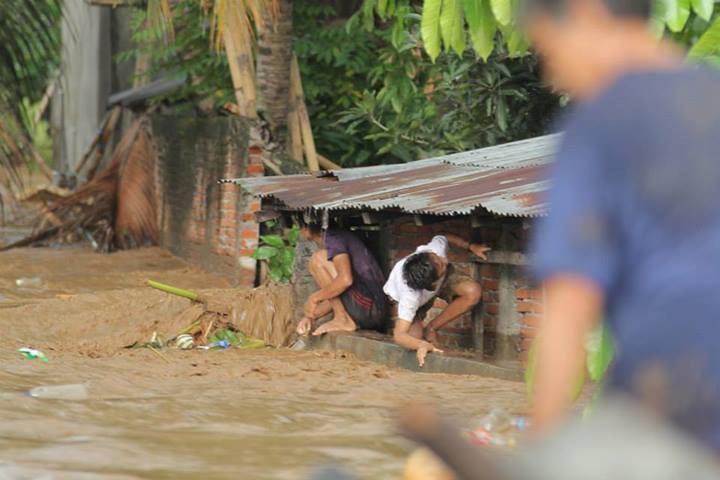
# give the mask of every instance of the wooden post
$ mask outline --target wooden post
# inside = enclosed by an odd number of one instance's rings
[[[288,131],[290,144],[289,149],[290,157],[303,164],[303,149],[302,134],[298,112],[298,105],[301,98],[301,93],[297,90],[297,86],[301,85],[300,74],[297,61],[294,57],[291,64],[290,96],[289,100],[288,123]]]
[[[291,73],[293,69],[297,71],[295,78],[291,78],[291,83],[294,79],[294,84],[291,88],[295,89],[297,101],[297,113],[299,118],[305,155],[308,166],[311,171],[319,171],[320,168],[311,127],[309,116],[305,103],[303,90],[298,65],[297,57],[293,54]]]
[[[257,118],[256,103],[256,92],[252,59],[249,39],[243,37],[241,26],[237,25],[237,12],[228,12],[223,30],[225,51],[229,64],[237,103],[240,115],[249,118]]]

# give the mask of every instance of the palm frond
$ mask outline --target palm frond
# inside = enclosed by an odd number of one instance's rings
[[[0,181],[16,191],[22,188],[25,167],[35,161],[36,155],[33,149],[29,133],[32,128],[32,118],[26,110],[22,99],[39,100],[45,91],[50,77],[58,62],[60,49],[60,37],[59,22],[61,18],[61,0],[3,0],[0,5]]]

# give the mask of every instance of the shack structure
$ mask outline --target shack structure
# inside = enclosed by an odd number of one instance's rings
[[[453,233],[493,247],[486,261],[482,261],[463,251],[451,250],[450,259],[466,274],[480,281],[483,291],[482,301],[472,314],[458,319],[441,331],[440,340],[446,348],[472,350],[480,358],[504,362],[524,361],[543,313],[543,293],[541,288],[533,284],[527,271],[528,259],[527,250],[532,221],[546,213],[547,170],[559,139],[559,133],[482,149],[401,164],[345,169],[317,174],[228,179],[222,182],[240,185],[245,192],[261,199],[261,210],[257,215],[259,220],[275,215],[297,215],[361,232],[387,273],[394,263],[436,234]],[[302,301],[312,288],[305,260],[310,252],[307,245],[298,245],[295,273],[295,289],[298,300]]]

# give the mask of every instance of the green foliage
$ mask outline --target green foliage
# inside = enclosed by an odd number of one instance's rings
[[[515,25],[515,1],[509,0],[424,0],[422,13],[423,35],[424,47],[432,59],[436,59],[441,50],[440,39],[435,35],[425,35],[425,32],[435,32],[439,23],[442,33],[443,46],[446,51],[453,50],[459,55],[464,55],[464,48],[457,48],[465,44],[465,36],[469,32],[475,52],[486,61],[495,47],[500,48],[505,40],[505,51],[512,56],[522,56],[527,54],[527,44],[522,37],[522,34]],[[452,34],[445,35],[445,26]],[[498,30],[502,31],[502,36],[495,35]]]
[[[294,259],[295,249],[300,233],[299,228],[296,224],[288,231],[284,237],[277,234],[269,234],[260,236],[261,245],[257,248],[253,254],[254,259],[267,262],[270,278],[276,282],[287,282],[291,280]],[[266,226],[270,228],[275,227],[274,222],[266,222]]]
[[[215,343],[223,341],[227,341],[230,346],[249,349],[258,348],[262,348],[266,346],[263,340],[255,339],[245,336],[243,333],[232,328],[219,328],[213,332],[213,333],[208,339],[209,343]]]
[[[484,61],[487,61],[494,48],[494,41],[497,29],[497,24],[493,21],[492,12],[490,8],[490,0],[484,0],[480,1],[472,0],[465,0],[465,12],[472,42],[472,47]]]
[[[688,55],[692,59],[706,59],[720,56],[720,16],[714,20],[712,24],[691,48]]]
[[[682,31],[690,15],[690,0],[663,0],[665,16],[664,17],[665,22],[670,31],[676,33]]]
[[[467,48],[462,55],[441,55],[434,61],[422,51],[422,36],[428,35],[421,24],[420,10],[404,1],[398,0],[388,10],[395,15],[384,20],[378,2],[365,2],[362,9],[343,26],[341,19],[334,18],[332,8],[320,6],[308,0],[299,0],[294,3],[296,40],[295,49],[299,58],[305,91],[318,150],[329,158],[347,167],[381,163],[407,162],[432,155],[480,147],[543,133],[550,114],[557,107],[558,99],[542,87],[537,74],[537,64],[532,56],[512,60],[502,46],[484,64]],[[484,43],[493,48],[492,39],[473,39],[473,45]],[[433,35],[441,35],[439,22]],[[481,8],[490,8],[487,0]],[[489,55],[490,48],[482,53]]]
[[[586,342],[587,360],[587,369],[592,381],[599,382],[603,379],[614,357],[614,344],[610,333],[607,327],[602,323],[589,335],[589,337]]]
[[[35,157],[32,149],[33,131],[34,125],[29,107],[40,100],[45,92],[52,72],[57,68],[60,56],[60,34],[61,2],[57,0],[1,0],[0,5],[0,120],[0,170],[0,180],[21,188],[23,181],[19,166],[34,163]],[[0,197],[0,208],[3,201]]]
[[[461,0],[443,0],[442,5],[442,10],[440,18],[441,35],[446,49],[453,49],[458,55],[462,55],[465,49],[466,43],[465,44],[464,17],[463,5]]]
[[[180,0],[174,8],[175,13],[174,22],[175,33],[174,38],[168,38],[167,31],[163,23],[147,22],[147,13],[139,9],[135,11],[131,23],[132,37],[138,48],[119,55],[116,60],[121,61],[137,58],[143,54],[148,55],[150,65],[146,75],[151,78],[157,78],[170,76],[187,79],[184,88],[153,100],[159,102],[200,101],[211,98],[215,106],[221,106],[233,99],[233,90],[231,76],[225,52],[218,52],[210,47],[210,34],[209,21],[198,0]]]
[[[29,131],[33,146],[47,165],[52,161],[53,147],[52,137],[50,134],[50,128],[48,122],[41,118],[37,123],[32,122]],[[40,108],[40,102],[31,105],[27,99],[23,99],[23,108],[27,113],[30,118],[35,118]]]
[[[516,19],[518,2],[513,0],[424,0],[422,14],[422,36],[425,50],[433,60],[437,58],[442,50],[463,54],[458,47],[464,44],[465,33],[460,34],[457,27],[471,35],[473,50],[486,61],[494,48],[499,48],[504,44],[505,51],[512,57],[526,55],[528,51],[528,43],[517,26]],[[710,26],[715,10],[715,0],[655,0],[653,19],[653,25],[659,35],[667,30],[670,37],[684,45],[692,46]],[[716,51],[720,49],[714,35],[710,35],[706,43],[714,42],[712,47],[704,46],[703,51]],[[500,30],[501,35],[496,35],[496,30]],[[366,3],[375,4],[371,0]]]

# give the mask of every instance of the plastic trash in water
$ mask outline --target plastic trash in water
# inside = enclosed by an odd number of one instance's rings
[[[27,359],[32,359],[30,360],[39,359],[45,363],[49,362],[48,357],[41,351],[26,347],[17,350]]]
[[[521,416],[513,416],[503,409],[497,407],[479,421],[478,427],[465,433],[472,444],[484,446],[490,446],[512,448],[516,446],[518,434],[526,430],[528,426],[528,422],[526,418]]]
[[[41,277],[21,277],[17,278],[15,282],[17,287],[24,288],[38,288],[42,287],[43,283]]]
[[[230,342],[227,340],[223,339],[216,342],[214,342],[210,344],[209,345],[210,348],[217,348],[226,349],[230,347]]]
[[[298,338],[293,344],[290,348],[291,350],[296,351],[302,351],[307,349],[307,345],[305,341],[301,338]]]
[[[33,388],[28,391],[28,395],[34,398],[43,399],[70,400],[84,400],[88,399],[88,392],[87,387],[83,384],[68,384],[64,385],[52,385],[40,386]]]
[[[197,347],[198,349],[207,350],[214,348],[226,349],[230,347],[230,343],[226,340],[218,340],[220,341],[210,343],[206,346],[201,346]]]

